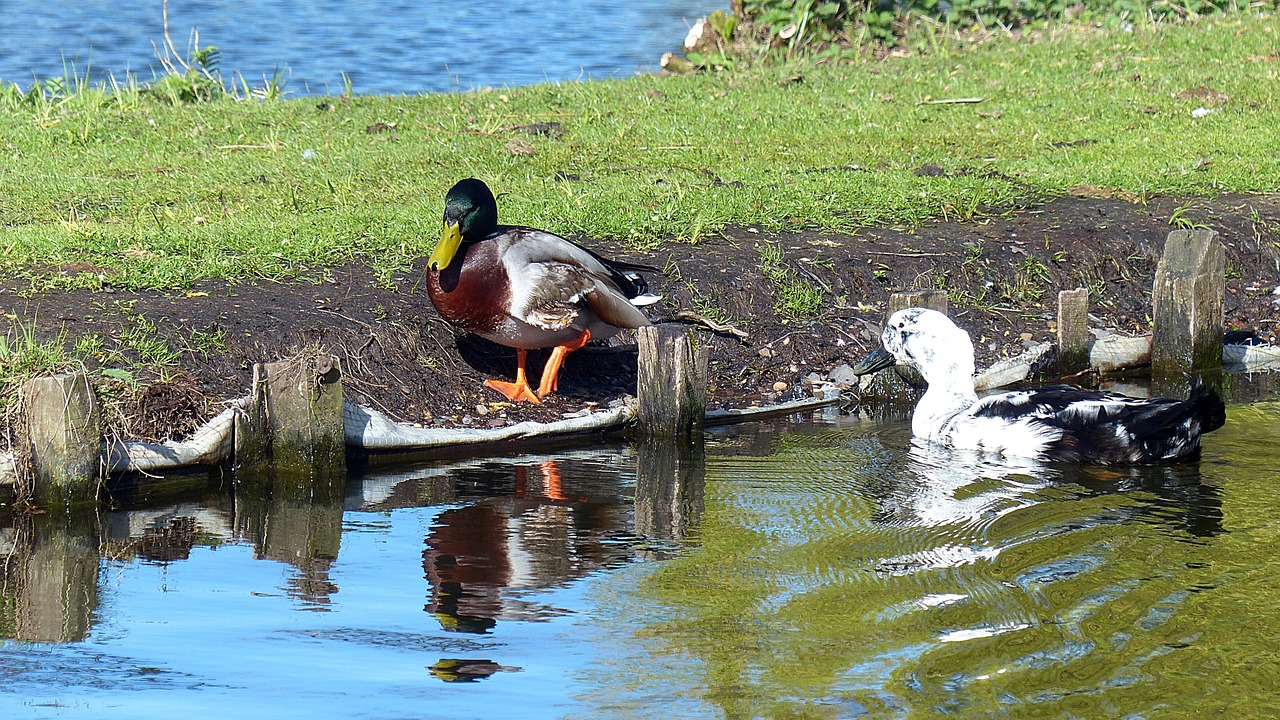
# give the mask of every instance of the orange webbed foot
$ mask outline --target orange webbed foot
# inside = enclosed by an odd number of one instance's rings
[[[501,393],[513,402],[524,402],[541,403],[540,399],[527,382],[507,382],[490,379],[484,382],[485,386]]]
[[[485,386],[501,393],[513,402],[524,402],[541,403],[540,399],[527,382],[526,369],[527,349],[517,349],[517,370],[515,382],[508,382],[491,379],[484,381]]]

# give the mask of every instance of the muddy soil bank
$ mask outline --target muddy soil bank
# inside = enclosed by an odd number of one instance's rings
[[[734,227],[695,245],[668,243],[645,255],[627,251],[612,243],[578,239],[603,254],[665,268],[665,274],[651,278],[651,289],[666,297],[650,314],[659,319],[688,309],[741,329],[748,339],[705,333],[711,354],[709,399],[714,407],[743,407],[804,394],[805,378],[857,360],[874,346],[889,294],[903,289],[942,288],[949,293],[952,315],[974,338],[980,367],[1052,337],[1058,289],[1090,288],[1094,326],[1131,334],[1149,330],[1151,284],[1165,237],[1174,227],[1205,226],[1217,231],[1228,252],[1226,315],[1230,326],[1275,334],[1280,273],[1280,195],[1234,195],[1211,198],[1137,198],[1099,188],[1077,188],[1073,195],[962,220],[945,218],[912,227],[874,227],[849,235],[805,231],[771,234],[758,228]],[[362,263],[329,268],[300,281],[231,283],[209,280],[185,291],[32,292],[27,278],[0,278],[0,308],[14,322],[72,346],[84,338],[101,339],[98,355],[105,367],[133,367],[128,378],[117,371],[99,381],[111,406],[107,420],[113,432],[141,439],[181,438],[221,408],[222,402],[248,394],[254,363],[285,358],[310,349],[323,349],[341,358],[347,399],[382,410],[398,420],[429,425],[490,427],[529,419],[549,420],[608,403],[635,391],[635,355],[632,347],[589,348],[568,357],[557,394],[540,406],[512,405],[480,385],[486,377],[514,375],[515,352],[456,332],[439,319],[425,294],[420,263],[382,282]],[[788,286],[821,290],[822,302],[814,315],[799,320],[783,312]],[[158,356],[174,362],[160,373],[138,369],[155,363]],[[530,368],[540,368],[547,353],[530,353]],[[98,272],[77,264],[49,272]]]

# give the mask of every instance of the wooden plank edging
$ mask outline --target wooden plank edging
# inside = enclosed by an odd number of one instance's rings
[[[484,429],[431,429],[397,422],[378,411],[344,402],[344,434],[348,447],[374,452],[410,451],[454,447],[621,428],[635,419],[635,403],[630,402],[613,409],[549,423],[528,421],[500,428]],[[231,401],[231,405],[194,432],[187,440],[158,443],[117,439],[108,444],[107,470],[112,476],[131,472],[156,473],[198,465],[217,466],[233,459],[234,423],[252,400],[247,397]],[[1151,336],[1104,335],[1091,344],[1091,368],[1102,372],[1150,364]],[[839,398],[829,393],[820,398],[806,398],[768,406],[713,410],[706,412],[706,426],[758,420],[773,416],[819,408],[836,402]],[[1270,346],[1224,345],[1222,362],[1246,372],[1280,370],[1280,348]],[[1009,360],[997,362],[978,375],[977,384],[984,389],[996,389],[1027,378],[1017,370],[1028,368],[1046,352],[1045,343]],[[17,481],[16,457],[13,452],[0,452],[0,487],[13,487]]]

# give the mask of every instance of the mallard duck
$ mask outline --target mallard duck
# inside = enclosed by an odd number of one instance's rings
[[[566,355],[593,340],[606,340],[623,328],[637,328],[651,324],[639,307],[657,302],[660,298],[649,294],[640,271],[658,272],[650,266],[608,260],[566,239],[534,228],[499,225],[496,201],[486,183],[476,179],[461,180],[446,194],[442,237],[429,259],[427,274],[428,295],[440,315],[449,323],[499,344],[516,348],[518,364],[514,383],[488,379],[484,384],[514,401],[538,402],[558,388],[558,374]],[[526,377],[527,350],[554,347],[543,370],[536,394]]]
[[[1195,458],[1199,454],[1201,436],[1222,426],[1226,420],[1223,400],[1196,377],[1187,400],[1168,398],[1142,399],[1063,386],[1009,392],[978,398],[973,385],[974,355],[970,336],[942,313],[924,308],[908,308],[892,314],[882,334],[882,346],[853,368],[860,376],[900,363],[916,368],[929,385],[912,414],[913,435],[949,447],[1045,460],[1103,464],[1151,464]]]

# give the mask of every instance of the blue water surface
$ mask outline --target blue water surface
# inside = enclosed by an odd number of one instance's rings
[[[284,484],[256,489],[248,477],[172,504],[121,506],[83,524],[57,525],[50,517],[16,513],[0,518],[0,718],[615,718],[627,720],[742,717],[1277,717],[1280,705],[1272,671],[1280,624],[1274,600],[1280,483],[1273,458],[1280,404],[1233,405],[1199,461],[1135,469],[1046,465],[967,456],[912,443],[906,418],[839,415],[833,408],[805,421],[739,425],[711,431],[704,449],[583,441],[584,449],[425,463],[352,473],[342,495],[297,496]]]
[[[284,71],[290,92],[306,94],[337,94],[344,90],[344,73],[354,92],[404,94],[604,77],[656,70],[661,53],[677,48],[693,20],[727,4],[724,0],[588,0],[479,2],[331,0],[291,1],[172,0],[169,4],[169,35],[180,57],[188,57],[198,35],[199,48],[214,44],[222,51],[218,68],[226,79],[242,77],[253,87],[278,70]],[[165,49],[162,2],[122,3],[103,0],[5,0],[0,6],[0,79],[25,87],[35,78],[59,77],[71,73],[123,80],[127,73],[146,83],[165,71],[156,51]]]

